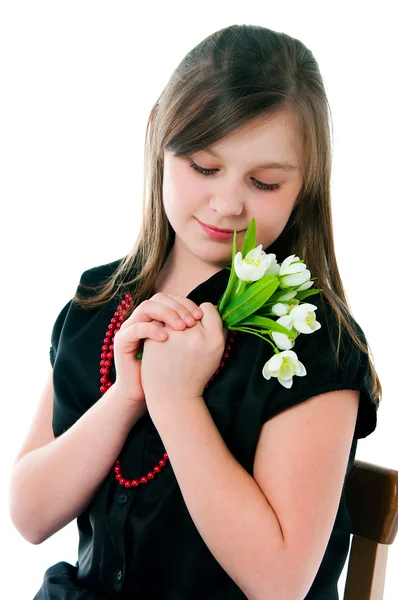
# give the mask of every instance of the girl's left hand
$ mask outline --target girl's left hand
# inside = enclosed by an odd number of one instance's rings
[[[223,323],[215,305],[209,302],[205,302],[200,305],[204,316],[191,327],[186,327],[183,331],[174,330],[164,325],[169,338],[160,342],[147,338],[144,343],[141,370],[141,380],[149,413],[157,407],[165,407],[168,402],[172,403],[178,400],[188,401],[202,396],[206,384],[219,366],[225,346],[228,330],[223,328]]]

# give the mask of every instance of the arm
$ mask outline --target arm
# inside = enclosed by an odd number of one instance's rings
[[[253,479],[229,452],[204,402],[203,397],[188,401],[179,400],[165,401],[163,410],[157,408],[154,418],[188,509],[197,529],[215,558],[250,600],[302,600],[310,588],[318,570],[334,524],[342,489],[358,408],[358,392],[344,390],[316,396],[279,414],[263,425],[256,451]]]
[[[16,460],[10,480],[9,498],[11,519],[24,538],[34,544],[40,544],[79,515],[90,502],[106,476],[111,469],[124,443],[129,431],[142,414],[142,410],[126,399],[122,398],[112,386],[102,396],[71,428],[60,436],[46,444],[36,448]],[[36,428],[33,422],[32,431]]]

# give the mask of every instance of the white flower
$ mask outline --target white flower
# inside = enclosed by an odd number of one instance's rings
[[[306,281],[295,291],[299,292],[297,291],[303,291],[310,288],[314,283],[314,281]]]
[[[276,315],[280,317],[285,316],[289,311],[289,305],[284,303],[275,303],[271,308],[271,312]]]
[[[306,264],[298,262],[296,261],[300,261],[300,258],[293,254],[284,259],[281,264],[280,271],[280,275],[288,275],[296,273],[302,271],[306,268]]]
[[[293,308],[299,304],[298,300],[291,299],[291,303],[283,302],[279,302],[275,304],[271,307],[271,312],[276,315],[281,317],[287,315]]]
[[[243,281],[257,281],[263,277],[265,273],[270,274],[278,274],[279,270],[279,266],[276,262],[276,254],[266,254],[262,249],[262,243],[255,248],[248,252],[244,259],[242,259],[242,252],[237,252],[234,258],[234,266],[237,277]]]
[[[296,262],[300,260],[297,256],[293,254],[286,258],[282,263],[279,270],[280,284],[280,288],[285,288],[297,286],[300,286],[308,281],[311,277],[311,273],[306,267],[306,263]]]
[[[314,332],[321,328],[321,324],[316,320],[316,316],[314,311],[317,310],[317,306],[309,303],[304,303],[296,306],[290,311],[289,316],[295,329],[301,333],[309,334]]]
[[[270,265],[266,271],[266,274],[269,275],[277,276],[278,275],[280,270],[280,266],[277,262],[276,257],[276,255],[271,253],[266,256],[273,258],[270,264]]]
[[[287,338],[289,337],[285,334],[273,331],[272,330],[271,335],[276,344],[279,349],[286,350],[290,350],[294,345],[294,340]],[[292,330],[293,326],[293,323],[290,315],[284,315],[275,321],[289,330]]]
[[[290,350],[286,350],[276,354],[269,360],[265,364],[262,370],[263,377],[268,380],[272,377],[277,377],[279,382],[286,388],[291,388],[292,386],[294,375],[301,376],[306,376],[306,371],[305,366],[299,361],[296,353]]]
[[[293,298],[297,295],[297,290],[295,291],[286,291],[275,293],[273,296],[274,299],[280,301],[284,302]]]

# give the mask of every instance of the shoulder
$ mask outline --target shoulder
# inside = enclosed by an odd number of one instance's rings
[[[343,324],[339,327],[338,315],[326,298],[318,294],[302,300],[317,307],[314,309],[316,321],[320,323],[321,327],[309,334],[300,333],[296,339],[292,348],[298,359],[305,366],[305,376],[293,376],[293,385],[288,389],[282,386],[278,381],[274,379],[272,391],[264,408],[263,421],[267,420],[283,410],[317,395],[339,390],[359,390],[361,394],[356,437],[364,437],[373,431],[376,425],[377,398],[373,396],[371,371],[367,340],[362,327],[346,308],[342,307],[343,312],[349,324],[367,351],[361,349],[355,342],[350,332]],[[274,354],[268,350],[269,356]]]
[[[338,355],[338,360],[359,360],[364,358],[365,353],[361,351],[354,341],[353,337],[353,333],[357,336],[364,345],[367,346],[367,340],[364,331],[361,326],[348,309],[342,302],[339,302],[340,316],[328,300],[326,296],[320,294],[316,294],[303,300],[302,303],[308,303],[315,306],[314,310],[316,321],[320,324],[321,328],[310,334],[300,334],[296,340],[295,345],[297,349],[309,347],[312,356],[319,355],[325,358],[331,357],[331,354]],[[344,316],[347,323],[344,322]]]
[[[96,285],[102,283],[106,279],[114,274],[122,262],[124,258],[120,258],[111,262],[89,268],[83,272],[80,278],[81,282],[85,284],[92,285]]]

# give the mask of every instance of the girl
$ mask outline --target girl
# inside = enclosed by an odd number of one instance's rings
[[[15,525],[29,542],[40,544],[76,517],[79,534],[78,559],[74,567],[64,560],[48,568],[35,599],[83,600],[123,598],[169,600],[337,600],[337,583],[348,553],[351,524],[344,497],[344,483],[355,457],[358,440],[374,432],[381,390],[363,331],[350,313],[334,252],[330,199],[331,152],[327,99],[318,66],[310,50],[295,38],[259,26],[233,25],[208,36],[182,60],[151,112],[146,139],[146,177],[148,191],[140,234],[131,252],[122,259],[84,271],[75,294],[59,313],[52,331],[50,354],[52,368],[34,421],[17,458],[11,482],[11,514]],[[233,237],[213,230],[237,230],[237,252],[241,249],[246,229],[255,216],[258,242],[267,253],[275,252],[278,262],[294,253],[304,260],[322,293],[311,297],[321,328],[313,335],[299,335],[294,347],[308,374],[295,379],[290,389],[262,376],[262,367],[273,354],[272,348],[257,336],[225,330],[216,306],[227,285]]]

